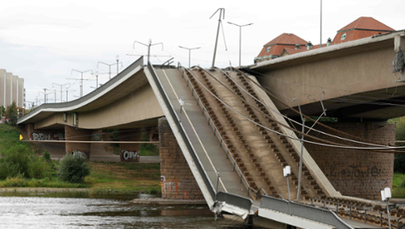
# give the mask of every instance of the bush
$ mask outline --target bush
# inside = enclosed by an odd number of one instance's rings
[[[64,156],[60,162],[58,175],[62,181],[64,181],[72,183],[82,183],[84,179],[84,177],[90,174],[90,171],[91,167],[86,158],[79,156],[68,154]]]
[[[42,178],[46,173],[50,171],[50,167],[45,161],[44,159],[37,156],[32,152],[30,150],[28,146],[22,144],[18,144],[13,146],[6,150],[2,151],[0,161],[0,179],[13,178],[17,177],[26,178]]]
[[[405,188],[405,179],[401,182],[400,187],[401,187]]]
[[[48,161],[50,161],[51,160],[50,153],[49,153],[45,150],[43,154],[43,158]]]

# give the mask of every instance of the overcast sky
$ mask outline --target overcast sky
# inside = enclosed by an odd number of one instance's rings
[[[216,66],[223,67],[231,65],[237,66],[239,59],[239,28],[226,22],[241,24],[255,23],[242,29],[242,65],[252,64],[264,44],[285,32],[293,33],[314,44],[320,44],[320,0],[250,1],[223,1],[219,0],[191,1],[162,1],[158,0],[150,1],[92,1],[88,0],[70,1],[16,0],[12,1],[2,1],[0,9],[0,67],[25,79],[26,101],[35,102],[37,97],[43,102],[43,94],[38,94],[44,88],[60,90],[60,87],[53,88],[52,83],[62,84],[71,83],[70,101],[80,94],[79,81],[67,80],[67,78],[80,78],[80,73],[72,73],[72,69],[83,71],[91,69],[96,72],[98,62],[115,63],[118,54],[124,68],[141,56],[147,54],[147,48],[137,43],[133,49],[134,40],[145,43],[151,38],[153,43],[163,42],[164,46],[152,46],[151,55],[157,55],[161,57],[152,57],[151,61],[156,64],[165,62],[172,56],[175,62],[188,67],[188,51],[178,47],[179,45],[191,48],[200,46],[201,49],[192,51],[191,59],[192,65],[211,66],[219,14],[209,17],[219,8],[225,8],[224,33],[220,35],[217,55]],[[361,16],[370,16],[397,30],[405,29],[405,0],[343,0],[339,1],[323,0],[323,43],[329,37],[333,38],[338,30]],[[101,74],[99,84],[108,81],[109,66],[100,64],[98,70]],[[89,86],[95,86],[95,81],[84,81],[84,94],[94,90]],[[96,79],[93,75],[86,73],[84,79]],[[112,66],[113,76],[116,72],[116,66]],[[54,95],[50,94],[48,98],[53,101]],[[60,101],[59,91],[56,99]]]

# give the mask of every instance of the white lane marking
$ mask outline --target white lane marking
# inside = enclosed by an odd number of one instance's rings
[[[217,173],[217,171],[214,166],[211,159],[210,158],[203,144],[190,119],[189,118],[189,117],[186,110],[182,107],[183,112],[191,126],[202,148],[210,163],[216,175]],[[177,100],[179,99],[179,98],[170,81],[165,71],[166,70],[162,70],[172,90],[175,95]],[[226,193],[227,192],[228,192],[224,184],[223,183],[221,176],[219,179],[222,186]]]

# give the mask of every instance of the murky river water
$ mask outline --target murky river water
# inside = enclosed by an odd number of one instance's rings
[[[239,223],[221,219],[215,222],[213,215],[206,206],[161,206],[137,205],[129,203],[129,200],[115,199],[108,195],[108,199],[96,197],[91,198],[71,197],[57,197],[32,195],[32,196],[7,196],[0,193],[0,228],[39,228],[43,229],[50,228],[170,228],[248,228]],[[141,198],[154,197],[149,195],[141,195],[137,198]]]

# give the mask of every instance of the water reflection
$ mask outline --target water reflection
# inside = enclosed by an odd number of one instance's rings
[[[213,215],[206,206],[197,205],[193,206],[161,206],[139,205],[132,204],[127,200],[118,199],[119,196],[107,196],[112,198],[107,199],[93,196],[93,198],[74,197],[62,198],[39,196],[4,196],[4,194],[0,196],[0,228],[101,228],[188,228],[246,228],[238,222],[233,222],[228,220],[220,219],[215,223]],[[149,195],[141,195],[137,198],[143,198],[154,197]]]

